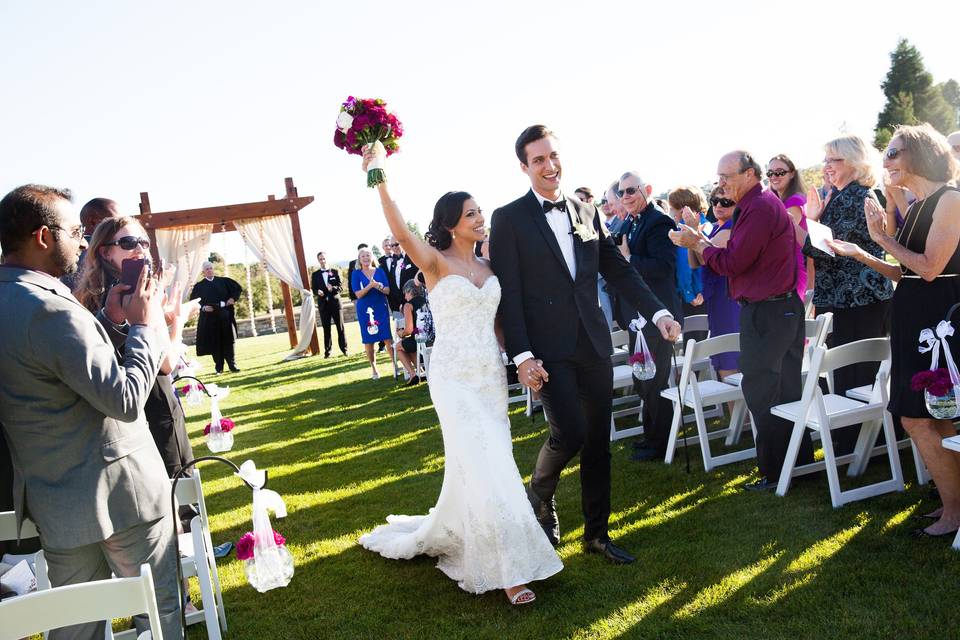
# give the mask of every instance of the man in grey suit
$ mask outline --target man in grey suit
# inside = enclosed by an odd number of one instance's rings
[[[27,515],[38,525],[52,586],[138,574],[141,563],[152,566],[164,638],[181,637],[173,525],[169,510],[169,480],[143,415],[143,406],[158,373],[164,347],[163,314],[155,281],[143,274],[135,288],[115,287],[108,296],[104,315],[127,327],[124,357],[120,361],[103,324],[80,304],[58,279],[75,269],[79,253],[86,247],[81,222],[70,202],[70,192],[37,185],[25,185],[7,194],[0,203],[0,241],[4,262],[0,267],[0,309],[9,310],[0,326],[0,422],[11,451],[14,470],[14,503],[19,523]],[[103,621],[52,631],[50,638],[103,638]],[[146,619],[136,619],[138,633],[148,627]]]

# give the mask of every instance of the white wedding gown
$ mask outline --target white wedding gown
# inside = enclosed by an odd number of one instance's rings
[[[513,456],[507,400],[506,377],[494,331],[494,319],[500,299],[500,287],[495,275],[488,278],[480,289],[460,275],[449,275],[440,280],[430,293],[429,301],[435,324],[436,337],[430,362],[429,388],[442,430],[445,456],[444,478],[437,504],[424,516],[389,515],[386,524],[359,538],[361,546],[392,559],[408,559],[420,554],[438,557],[437,567],[467,592],[477,593],[506,588],[546,578],[562,570],[562,563],[535,518]]]

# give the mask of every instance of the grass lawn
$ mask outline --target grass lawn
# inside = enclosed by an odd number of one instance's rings
[[[359,547],[355,540],[390,514],[423,514],[433,505],[441,487],[443,459],[441,434],[426,387],[399,389],[389,377],[372,382],[364,356],[279,362],[288,349],[286,334],[242,340],[236,345],[241,373],[213,377],[209,357],[200,377],[232,388],[221,410],[238,424],[234,449],[226,455],[238,464],[249,458],[270,472],[270,487],[284,496],[290,515],[273,523],[296,558],[296,573],[289,587],[260,594],[247,584],[240,562],[233,557],[219,561],[229,626],[227,638],[262,639],[369,638],[953,638],[960,627],[960,555],[944,540],[913,540],[906,534],[921,523],[910,516],[936,506],[925,487],[916,487],[910,454],[902,456],[908,491],[831,509],[825,475],[797,484],[786,499],[740,491],[754,466],[749,461],[703,473],[698,449],[691,447],[692,473],[686,474],[681,451],[673,465],[629,462],[629,440],[613,443],[612,537],[639,558],[632,566],[613,566],[579,548],[582,531],[577,466],[568,469],[557,494],[565,569],[551,580],[532,584],[539,598],[534,605],[514,610],[500,591],[479,596],[463,593],[425,557],[409,561],[389,561]],[[222,465],[201,465],[215,543],[239,538],[250,527],[250,491]],[[527,479],[546,433],[542,414],[532,423],[518,407],[511,415],[515,456]],[[207,404],[187,411],[196,456],[208,454],[201,433],[210,416]],[[356,354],[359,340],[356,323],[350,323],[350,348]],[[876,457],[868,474],[880,476],[884,460]],[[206,638],[202,624],[190,628],[191,638]]]

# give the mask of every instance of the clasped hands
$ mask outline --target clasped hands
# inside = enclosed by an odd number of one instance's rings
[[[689,208],[685,206],[682,211],[682,216],[683,222],[676,231],[672,231],[668,232],[669,238],[675,245],[691,249],[695,248],[701,241],[708,241],[700,230],[700,216]]]

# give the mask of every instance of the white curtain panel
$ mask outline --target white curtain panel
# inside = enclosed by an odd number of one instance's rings
[[[302,303],[299,324],[300,337],[298,345],[285,360],[304,356],[309,347],[316,323],[316,310],[312,294],[301,278],[293,241],[292,224],[289,215],[233,221],[235,226],[252,252],[262,261],[266,263],[268,270],[289,286],[301,291]]]
[[[171,288],[178,281],[182,286],[182,294],[185,301],[189,295],[193,285],[202,271],[202,264],[209,255],[209,248],[213,225],[203,225],[166,229],[159,229],[155,231],[159,256],[164,263],[175,266],[176,270],[173,279],[170,283]]]

